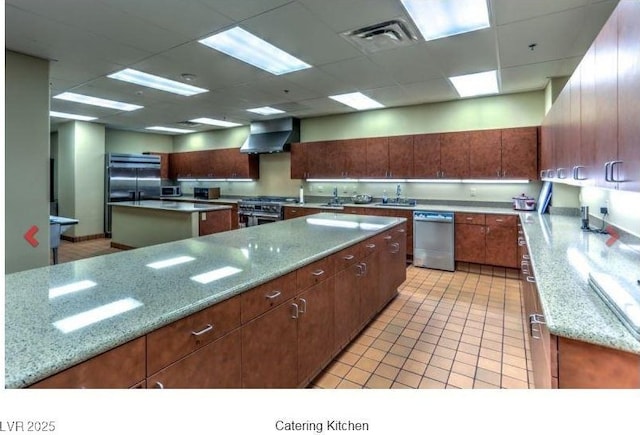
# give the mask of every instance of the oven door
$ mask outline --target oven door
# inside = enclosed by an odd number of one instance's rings
[[[256,213],[255,212],[252,216],[255,225],[260,225],[275,222],[280,220],[280,216],[276,214]]]

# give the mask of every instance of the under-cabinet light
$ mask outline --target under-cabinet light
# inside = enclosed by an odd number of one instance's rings
[[[242,124],[226,121],[203,117],[204,118],[198,118],[190,120],[190,122],[192,122],[210,125],[224,127],[233,127],[242,125]]]
[[[357,181],[365,183],[369,182],[374,183],[403,183],[407,181],[407,179],[360,179]]]
[[[310,68],[310,65],[263,40],[238,26],[233,28],[198,41],[202,44],[276,75],[280,75],[304,69]]]
[[[63,333],[69,333],[90,325],[115,316],[137,308],[143,305],[141,302],[132,298],[126,298],[102,306],[67,317],[52,324]]]
[[[62,286],[51,288],[49,290],[49,299],[51,299],[68,294],[77,292],[81,291],[97,286],[97,283],[89,280],[83,280]]]
[[[272,107],[267,106],[263,106],[265,107],[251,108],[253,109],[247,109],[247,111],[258,114],[263,115],[268,115],[281,114],[286,112]]]
[[[151,263],[150,263],[145,266],[155,269],[159,269],[181,264],[189,262],[195,260],[195,257],[185,256],[180,256],[176,257]]]
[[[107,77],[152,88],[181,95],[186,96],[196,95],[201,93],[208,92],[208,90],[161,77],[128,68],[107,76]]]
[[[530,180],[522,179],[496,179],[494,180],[490,179],[464,179],[460,182],[470,184],[528,184]]]
[[[97,119],[97,117],[73,114],[66,113],[53,111],[50,111],[50,117],[69,119],[83,121],[89,121]]]
[[[144,106],[137,105],[111,100],[94,97],[69,92],[65,92],[55,96],[53,98],[80,103],[126,111],[134,111],[143,108]]]
[[[478,30],[490,27],[489,14],[486,0],[400,0],[404,7],[418,28],[424,39],[428,41]]]
[[[305,180],[307,182],[312,182],[333,183],[353,182],[357,182],[360,180],[352,178],[347,178],[341,179],[343,178],[337,179],[316,179],[310,178]]]
[[[229,266],[224,267],[207,272],[191,277],[190,279],[203,284],[207,284],[214,281],[242,272],[242,269]]]
[[[497,70],[459,76],[449,77],[460,97],[467,97],[491,94],[495,94],[499,92],[497,80]]]
[[[405,180],[409,183],[460,183],[464,180],[458,179],[407,179],[409,180]]]
[[[332,99],[357,110],[365,110],[370,109],[381,108],[385,106],[374,100],[359,92],[350,93],[330,96],[328,97]]]

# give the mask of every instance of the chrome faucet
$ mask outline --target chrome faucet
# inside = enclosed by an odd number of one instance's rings
[[[339,202],[338,197],[338,188],[336,187],[334,187],[333,192],[333,201],[334,203],[338,203]]]
[[[396,191],[396,202],[399,203],[400,201],[401,193],[402,193],[400,184],[397,184]]]

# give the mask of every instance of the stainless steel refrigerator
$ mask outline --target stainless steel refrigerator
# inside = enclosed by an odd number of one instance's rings
[[[106,235],[110,238],[112,229],[111,214],[111,207],[108,202],[132,201],[159,198],[161,189],[160,157],[156,155],[138,154],[124,154],[108,153],[105,159],[106,164],[105,175],[105,207],[104,230]]]

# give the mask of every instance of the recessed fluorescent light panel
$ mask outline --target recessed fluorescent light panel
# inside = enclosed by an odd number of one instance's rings
[[[208,118],[196,118],[189,121],[192,122],[204,124],[223,127],[232,127],[239,126],[242,124],[227,121]]]
[[[90,325],[137,308],[143,305],[141,302],[132,298],[125,298],[96,308],[73,315],[52,323],[57,329],[66,334]]]
[[[224,53],[237,59],[269,72],[275,75],[280,75],[312,67],[309,65],[239,27],[235,27],[228,30],[198,41],[206,46]]]
[[[150,127],[145,128],[148,130],[159,131],[175,133],[193,133],[196,131],[194,130],[182,129],[176,128],[157,126],[154,126]]]
[[[190,96],[206,92],[208,92],[208,90],[157,76],[128,68],[113,74],[107,76],[111,78],[152,88],[181,95],[186,96]]]
[[[185,256],[180,256],[176,257],[151,263],[150,263],[145,266],[155,269],[160,269],[177,265],[189,262],[195,260],[195,257]]]
[[[140,109],[145,106],[142,106],[110,100],[68,92],[66,92],[55,96],[53,98],[69,101],[103,107],[126,111],[132,111]]]
[[[351,107],[357,110],[363,110],[379,108],[385,107],[383,105],[359,92],[330,96],[329,98]]]
[[[450,77],[449,78],[458,93],[461,97],[467,97],[499,93],[497,79],[497,73],[495,70],[486,72]]]
[[[264,107],[255,108],[251,109],[247,109],[247,111],[262,115],[271,115],[285,113],[285,112],[279,109],[273,108],[268,106],[264,106]]]
[[[490,27],[488,8],[486,0],[401,0],[404,7],[418,28],[425,40],[428,41],[478,30]]]
[[[62,112],[50,111],[50,117],[69,119],[84,121],[89,121],[97,119],[96,117],[95,117],[80,115],[65,113]]]
[[[236,274],[243,270],[229,266],[221,268],[217,269],[191,277],[190,279],[203,284],[207,284],[214,281]]]

